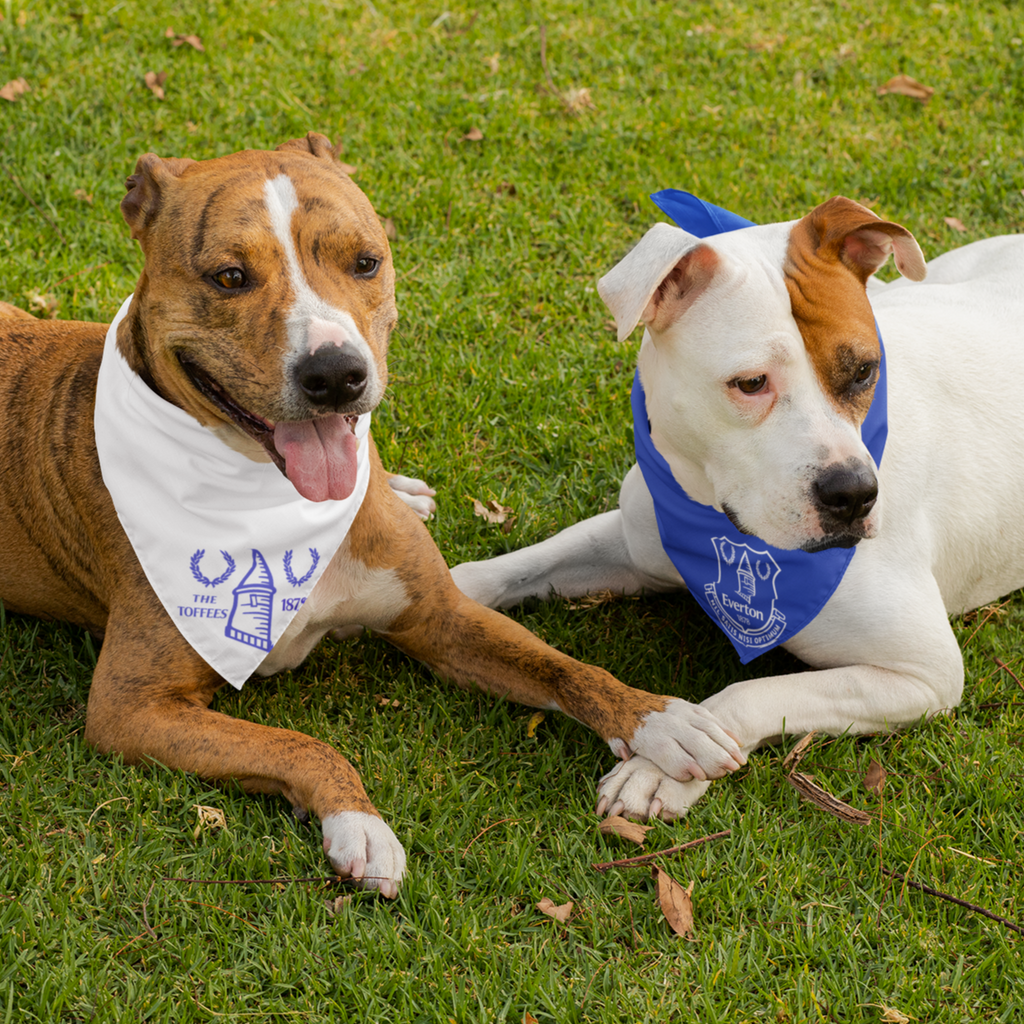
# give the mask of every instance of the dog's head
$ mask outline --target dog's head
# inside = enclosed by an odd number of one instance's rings
[[[924,279],[925,260],[912,234],[899,225],[882,221],[860,204],[836,196],[797,222],[746,228],[703,241],[667,224],[659,224],[599,283],[599,291],[617,320],[620,341],[642,320],[646,327],[639,362],[654,442],[684,489],[696,500],[724,511],[739,529],[780,548],[812,550],[851,545],[876,534],[880,517],[875,466],[859,435],[878,380],[880,348],[865,285],[892,252],[900,273],[913,280]]]
[[[357,416],[377,406],[386,390],[388,338],[397,320],[391,252],[381,222],[364,194],[343,171],[328,138],[313,133],[271,151],[247,151],[202,162],[143,155],[128,182],[121,209],[145,256],[145,267],[118,335],[119,348],[134,370],[162,397],[185,410],[229,445],[256,460],[273,460],[306,498],[345,498],[355,484],[356,440],[351,430]]]

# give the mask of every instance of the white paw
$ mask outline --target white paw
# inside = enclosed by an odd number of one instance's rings
[[[746,764],[746,757],[737,741],[707,708],[679,699],[671,699],[663,711],[649,713],[634,733],[629,746],[632,752],[655,763],[668,775],[681,782],[719,778]],[[613,753],[621,757],[623,752],[613,748]]]
[[[619,815],[630,818],[643,819],[659,817],[663,820],[670,821],[683,816],[710,787],[710,781],[679,782],[665,774],[659,767],[643,757],[635,756],[626,761],[621,761],[598,782],[598,802],[596,811],[599,816]]]
[[[436,494],[435,490],[427,485],[424,481],[400,475],[391,475],[388,482],[397,495],[408,505],[424,520],[429,519],[436,510],[436,504],[433,499]]]
[[[394,898],[406,869],[406,853],[391,829],[382,819],[364,812],[348,811],[325,817],[322,821],[324,851],[337,874],[343,878],[351,878],[363,888],[377,888],[385,897]]]

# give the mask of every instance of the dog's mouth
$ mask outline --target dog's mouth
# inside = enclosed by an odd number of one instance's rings
[[[343,500],[353,492],[356,482],[358,440],[353,432],[359,416],[352,414],[326,414],[309,420],[272,422],[240,406],[213,377],[187,357],[179,355],[179,363],[195,390],[217,409],[244,434],[259,444],[301,495],[311,501]]]

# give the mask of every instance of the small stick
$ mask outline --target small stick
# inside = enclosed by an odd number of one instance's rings
[[[1010,669],[1008,665],[999,658],[995,658],[994,661],[1000,668],[1007,672],[1020,688],[1024,692],[1024,682]]]
[[[152,892],[157,882],[153,881],[150,886],[142,906],[142,913],[143,921],[146,931],[155,939],[159,939],[159,937],[150,924],[148,920],[147,909]]]
[[[686,843],[649,854],[626,859],[592,864],[593,869],[600,871],[605,871],[613,867],[635,866],[648,863],[657,858],[672,855],[711,841],[731,835],[731,830],[725,830],[720,832],[696,839]]]
[[[907,878],[906,876],[898,872],[883,867],[881,870],[886,874],[902,882],[906,885],[919,889],[925,893],[950,902],[991,919],[1020,934],[1024,934],[1024,928],[1017,924],[982,907]]]
[[[331,875],[327,876],[286,877],[262,879],[249,879],[235,880],[169,877],[163,877],[160,881],[201,884],[241,885],[250,884],[276,884],[314,882],[321,882],[333,884],[341,884],[356,881],[361,881],[367,878],[374,879],[382,878],[384,876],[366,876],[358,880]]]

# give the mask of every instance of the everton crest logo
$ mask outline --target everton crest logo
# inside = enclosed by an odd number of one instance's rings
[[[752,648],[767,648],[776,643],[787,625],[785,617],[776,606],[777,595],[776,581],[781,569],[772,555],[766,550],[755,550],[745,543],[735,543],[724,537],[711,538],[718,559],[718,579],[704,588],[709,607],[723,629],[734,641]]]

